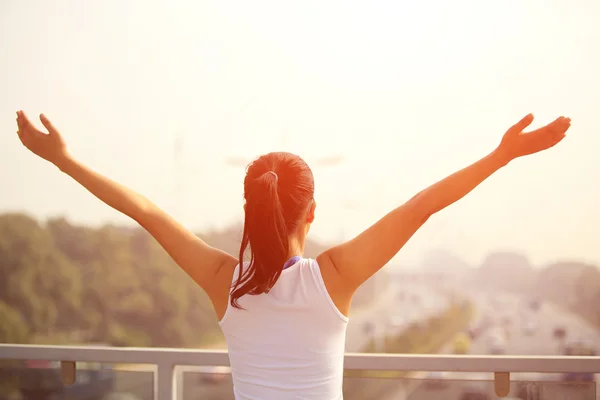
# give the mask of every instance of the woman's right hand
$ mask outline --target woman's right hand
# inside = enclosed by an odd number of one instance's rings
[[[33,153],[42,158],[52,163],[60,168],[61,163],[68,159],[68,154],[65,142],[59,132],[42,113],[39,118],[48,131],[48,133],[42,132],[35,127],[28,118],[23,111],[18,111],[16,120],[18,127],[17,133],[23,145]]]
[[[529,114],[520,121],[507,130],[498,148],[498,152],[504,157],[506,162],[516,158],[535,153],[548,149],[554,146],[564,139],[566,131],[570,128],[571,118],[560,117],[545,126],[530,132],[523,132],[524,129],[532,123],[534,118],[532,114]]]

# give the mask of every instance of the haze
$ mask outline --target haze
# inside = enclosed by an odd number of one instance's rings
[[[537,265],[565,258],[600,262],[600,212],[600,168],[596,159],[600,143],[598,112],[600,96],[600,3],[590,0],[480,2],[475,0],[414,2],[318,2],[120,1],[86,2],[76,1],[6,0],[0,3],[0,211],[24,211],[40,218],[63,215],[80,224],[131,223],[22,147],[15,134],[15,111],[22,108],[33,118],[43,111],[65,135],[72,153],[99,171],[143,193],[197,231],[225,227],[242,219],[242,182],[245,168],[227,165],[227,159],[251,159],[268,151],[283,150],[298,153],[314,166],[318,217],[310,235],[330,243],[355,235],[421,189],[490,152],[509,126],[531,111],[536,115],[535,128],[562,114],[571,117],[574,123],[567,139],[551,151],[514,162],[460,202],[431,219],[403,250],[395,262],[414,266],[429,249],[446,249],[475,264],[489,251],[507,249],[523,252]],[[322,157],[344,157],[339,166],[317,167]]]

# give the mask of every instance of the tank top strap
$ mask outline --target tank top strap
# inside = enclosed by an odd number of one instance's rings
[[[303,258],[300,256],[294,256],[286,261],[283,267],[284,270],[290,267],[295,264]]]

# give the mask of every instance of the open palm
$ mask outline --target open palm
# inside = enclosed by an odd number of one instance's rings
[[[42,132],[35,127],[28,118],[23,111],[18,111],[16,120],[18,127],[17,133],[22,144],[33,153],[46,160],[55,164],[65,158],[67,154],[66,145],[62,137],[58,131],[47,118],[42,113],[39,118],[48,131],[48,133]]]
[[[562,116],[550,123],[538,129],[528,132],[522,131],[532,123],[534,118],[532,114],[528,114],[523,119],[513,126],[509,128],[503,137],[500,147],[512,159],[523,156],[536,153],[553,147],[565,138],[566,131],[570,128],[571,120]]]

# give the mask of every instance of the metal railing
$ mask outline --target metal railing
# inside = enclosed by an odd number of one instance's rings
[[[161,348],[122,348],[91,346],[61,346],[0,344],[0,360],[46,360],[61,361],[62,376],[65,382],[73,382],[76,374],[76,362],[146,364],[155,365],[154,380],[154,399],[167,400],[181,399],[177,391],[179,375],[174,373],[176,367],[193,366],[230,366],[227,351],[211,350]],[[498,396],[507,396],[510,384],[510,373],[600,373],[600,357],[532,356],[476,356],[430,355],[368,354],[346,353],[344,364],[345,370],[374,371],[437,371],[460,372],[489,372],[493,378],[495,390]]]

